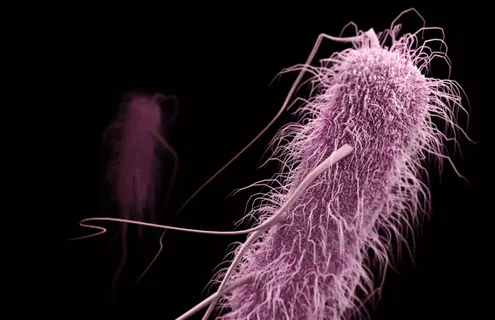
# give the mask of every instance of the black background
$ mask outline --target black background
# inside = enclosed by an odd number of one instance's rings
[[[78,18],[78,27],[72,31],[67,66],[77,78],[72,84],[82,105],[75,116],[85,124],[73,138],[79,142],[76,157],[81,169],[76,173],[78,184],[72,195],[65,238],[83,235],[86,231],[76,225],[85,216],[116,216],[104,178],[106,154],[101,142],[103,130],[116,112],[121,93],[134,90],[175,94],[179,101],[179,118],[171,133],[170,141],[180,156],[179,175],[168,206],[159,201],[158,222],[177,226],[215,230],[231,230],[242,216],[251,190],[226,198],[233,190],[272,176],[278,168],[276,163],[257,169],[267,156],[261,157],[275,132],[293,118],[288,112],[276,122],[273,128],[198,195],[178,217],[174,217],[175,210],[205,181],[256,135],[278,111],[295,77],[295,73],[287,74],[270,86],[270,82],[282,69],[305,61],[319,33],[337,36],[346,23],[353,20],[362,31],[373,27],[377,32],[386,28],[401,11],[412,6],[407,4],[392,6],[382,4],[363,6],[352,3],[348,5],[273,5],[258,6],[241,4],[182,8],[159,7],[137,8],[125,12],[106,7]],[[405,253],[396,265],[398,272],[389,270],[380,302],[375,309],[368,305],[371,319],[449,319],[455,317],[474,319],[487,318],[482,312],[488,307],[491,249],[484,229],[494,208],[484,204],[491,196],[487,167],[491,133],[482,124],[491,116],[491,70],[493,34],[484,19],[486,9],[449,6],[434,8],[416,6],[429,25],[444,27],[452,65],[451,77],[462,85],[469,97],[471,112],[468,134],[480,143],[475,145],[460,137],[463,157],[457,153],[452,156],[458,168],[469,179],[469,184],[458,178],[447,163],[441,176],[431,165],[432,218],[417,233],[414,263]],[[133,227],[129,229],[129,257],[125,270],[116,287],[112,289],[112,278],[120,259],[116,223],[103,223],[110,229],[107,234],[91,239],[65,244],[63,260],[64,290],[58,301],[67,319],[174,319],[207,296],[203,290],[214,273],[213,269],[223,260],[228,244],[246,237],[197,235],[189,233],[169,232],[165,237],[163,254],[139,284],[133,284],[157,251],[160,231],[147,229],[143,241],[138,238]],[[347,47],[343,44],[326,41],[320,49],[320,58]],[[411,13],[402,19],[406,31],[415,31],[422,22]],[[447,68],[441,60],[435,60],[432,71],[434,77],[445,77]],[[466,129],[466,118],[461,116],[460,123]],[[191,319],[200,319],[201,312]]]

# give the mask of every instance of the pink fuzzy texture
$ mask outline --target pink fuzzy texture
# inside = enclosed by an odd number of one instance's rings
[[[422,74],[434,55],[425,44],[413,49],[417,34],[407,34],[395,40],[399,28],[396,27],[381,36],[382,44],[388,34],[393,39],[390,48],[372,45],[366,40],[355,42],[353,48],[334,54],[319,67],[302,66],[314,75],[314,95],[298,112],[302,117],[300,124],[291,124],[280,132],[277,153],[286,170],[278,175],[273,181],[281,187],[274,187],[259,200],[259,204],[250,214],[261,224],[275,213],[307,175],[334,151],[346,143],[354,147],[352,155],[338,163],[315,180],[289,210],[283,223],[270,228],[246,253],[228,283],[250,274],[255,274],[256,281],[237,288],[222,297],[222,307],[230,310],[220,319],[344,319],[361,312],[362,303],[375,292],[372,275],[368,268],[371,259],[378,266],[382,277],[389,264],[389,253],[393,239],[401,239],[404,230],[418,224],[421,214],[428,212],[429,192],[426,186],[420,179],[426,172],[422,162],[429,153],[443,158],[445,136],[433,122],[433,118],[442,119],[451,128],[455,127],[455,114],[460,105],[459,85],[452,81],[429,78]]]
[[[153,209],[155,194],[159,180],[159,151],[164,148],[160,141],[163,137],[163,124],[160,103],[166,98],[159,94],[152,95],[131,93],[127,95],[121,106],[119,113],[109,128],[113,131],[115,138],[112,145],[112,153],[109,171],[109,179],[113,186],[114,199],[118,202],[121,217],[127,219],[143,220],[148,209]]]

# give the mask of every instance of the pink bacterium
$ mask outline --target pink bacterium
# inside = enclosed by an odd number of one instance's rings
[[[172,157],[173,165],[171,172],[166,198],[172,189],[177,171],[178,159],[176,152],[167,141],[166,135],[174,121],[177,113],[177,99],[173,96],[167,96],[157,93],[152,94],[133,92],[125,94],[117,114],[104,131],[103,139],[110,147],[110,155],[107,170],[107,179],[111,184],[113,198],[117,204],[120,218],[142,221],[155,221],[154,215],[156,195],[160,185],[162,154],[165,153]],[[126,245],[127,230],[124,224],[121,234],[122,238],[122,262],[115,276],[119,276],[127,256]],[[101,231],[98,233],[73,239],[74,240],[96,236],[105,232],[104,228],[91,226]],[[172,112],[162,110],[162,105],[170,105],[170,101],[172,106]]]
[[[459,109],[467,114],[462,104],[462,89],[455,81],[426,77],[431,61],[438,57],[450,64],[441,28],[423,26],[417,32],[398,35],[401,27],[395,22],[406,13],[414,12],[425,22],[416,10],[410,9],[401,13],[392,23],[389,29],[377,34],[371,29],[362,33],[355,24],[356,36],[344,38],[320,35],[306,63],[286,70],[300,72],[276,118],[284,110],[305,72],[312,74],[311,96],[297,112],[300,121],[282,128],[273,142],[274,154],[284,165],[279,175],[273,179],[271,190],[256,200],[255,208],[246,216],[256,217],[256,224],[248,230],[223,232],[188,229],[135,221],[127,219],[95,218],[83,219],[81,226],[90,221],[114,221],[172,230],[212,234],[249,234],[248,239],[233,250],[234,257],[230,266],[216,275],[212,282],[220,284],[216,292],[177,319],[182,320],[208,306],[203,320],[207,319],[218,305],[226,312],[216,319],[346,319],[363,314],[364,303],[379,296],[381,286],[375,287],[371,267],[375,269],[383,282],[386,270],[391,264],[393,241],[399,245],[408,230],[413,232],[430,210],[429,186],[421,179],[428,176],[424,160],[435,158],[441,166],[446,159],[461,178],[446,151],[445,141],[457,141],[457,132],[465,133],[456,122]],[[323,39],[352,43],[351,47],[322,60],[319,68],[310,65]],[[424,31],[440,31],[442,38],[423,39]],[[432,50],[433,43],[441,44],[439,50]]]
[[[234,249],[234,261],[226,272],[220,272],[217,277],[221,284],[217,292],[244,277],[253,276],[254,280],[221,296],[222,307],[230,311],[216,319],[345,319],[361,314],[363,303],[377,295],[380,289],[374,287],[373,275],[369,268],[372,261],[383,281],[386,268],[390,265],[392,242],[403,237],[404,232],[420,224],[422,214],[429,211],[430,194],[427,186],[421,179],[427,172],[422,162],[429,154],[441,161],[450,158],[444,154],[445,132],[462,131],[456,123],[457,109],[465,111],[461,104],[461,87],[453,81],[428,78],[423,74],[433,58],[439,57],[450,63],[445,52],[431,50],[428,45],[435,41],[447,49],[443,39],[429,39],[418,45],[418,33],[439,28],[421,28],[418,32],[397,37],[400,29],[393,21],[390,29],[377,35],[372,29],[348,39],[354,46],[321,61],[321,67],[297,66],[290,70],[305,70],[313,75],[312,97],[297,112],[300,116],[300,123],[287,126],[278,133],[276,153],[286,169],[274,180],[278,186],[262,196],[251,213],[263,226],[282,205],[295,196],[294,192],[300,184],[320,163],[341,146],[353,146],[352,154],[317,177],[285,212],[283,220]],[[443,121],[447,130],[441,131],[432,119]],[[320,39],[346,40],[322,35]],[[211,303],[207,314],[212,311],[217,298]],[[390,48],[383,45],[387,39],[391,40]]]
[[[161,94],[129,93],[125,97],[118,114],[106,130],[106,136],[112,147],[112,153],[109,164],[108,173],[108,178],[113,187],[113,195],[120,209],[120,216],[126,219],[145,220],[153,220],[153,216],[147,217],[146,214],[152,214],[160,179],[161,154],[165,151],[174,158],[171,179],[171,185],[174,181],[177,169],[177,154],[167,141],[165,135],[177,111],[176,98],[172,96],[165,96]],[[173,102],[174,109],[172,119],[164,119],[164,113],[160,106],[169,101]],[[172,190],[169,185],[168,191]]]

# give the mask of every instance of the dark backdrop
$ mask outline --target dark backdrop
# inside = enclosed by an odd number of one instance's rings
[[[412,5],[389,6],[384,3],[365,7],[352,3],[348,5],[283,5],[267,4],[260,6],[238,4],[213,7],[170,8],[167,4],[159,7],[132,8],[124,13],[111,7],[74,12],[77,27],[66,35],[71,44],[63,61],[76,78],[71,84],[80,107],[74,114],[78,126],[71,137],[79,143],[75,155],[77,187],[72,192],[65,238],[82,235],[86,231],[76,225],[83,217],[116,215],[104,177],[106,154],[101,142],[102,131],[116,111],[121,93],[133,89],[177,95],[179,102],[179,117],[169,139],[180,156],[179,175],[168,207],[159,200],[158,222],[179,226],[217,230],[230,230],[243,213],[251,191],[226,198],[235,189],[270,176],[278,170],[275,164],[259,169],[267,145],[276,131],[294,118],[287,112],[260,140],[199,194],[176,219],[174,212],[199,186],[255,136],[277,112],[295,78],[295,73],[286,75],[269,87],[269,83],[282,69],[305,61],[319,32],[337,36],[345,24],[352,20],[364,31],[372,27],[377,31],[388,28],[395,16]],[[481,156],[491,143],[481,123],[488,118],[491,62],[493,58],[489,47],[493,36],[483,18],[484,8],[446,7],[432,8],[417,6],[429,25],[444,27],[452,65],[452,78],[461,84],[469,96],[472,109],[468,133],[481,144],[473,145],[460,137],[464,158],[454,154],[455,163],[471,185],[458,178],[447,163],[441,178],[431,166],[432,217],[417,236],[414,263],[405,253],[397,264],[397,272],[389,270],[381,300],[375,309],[369,307],[371,319],[449,319],[454,317],[479,319],[488,299],[487,236],[482,230],[493,208],[483,206],[491,188],[483,183],[490,171],[486,170],[489,158]],[[207,296],[203,289],[213,275],[213,269],[223,260],[228,244],[246,237],[197,235],[188,233],[168,232],[160,259],[138,285],[133,284],[158,249],[159,231],[146,229],[144,241],[137,237],[135,228],[129,228],[129,259],[117,286],[112,289],[112,278],[120,258],[116,224],[105,223],[110,232],[99,237],[65,245],[63,270],[65,290],[57,302],[65,310],[67,319],[174,319]],[[327,41],[321,48],[319,57],[324,57],[347,46]],[[420,21],[411,13],[402,19],[411,32],[420,26]],[[433,76],[445,77],[446,65],[439,60],[433,64]]]

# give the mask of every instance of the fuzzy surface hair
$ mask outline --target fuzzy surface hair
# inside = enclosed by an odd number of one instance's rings
[[[283,170],[274,179],[271,189],[258,199],[248,216],[256,218],[256,225],[261,225],[276,212],[309,173],[333,152],[343,145],[348,144],[354,147],[354,153],[314,180],[287,212],[284,222],[270,228],[249,248],[227,283],[255,274],[255,281],[238,287],[221,298],[221,308],[228,311],[218,318],[223,320],[244,319],[346,319],[362,313],[362,305],[379,291],[369,267],[373,263],[382,281],[390,261],[391,242],[400,242],[405,232],[419,225],[429,211],[430,197],[428,187],[422,180],[427,174],[424,161],[430,154],[439,160],[448,159],[444,145],[449,132],[456,136],[457,129],[456,118],[457,110],[464,110],[461,105],[461,87],[453,81],[430,78],[424,74],[433,58],[439,56],[447,59],[445,53],[431,50],[428,41],[418,43],[418,33],[408,33],[397,38],[400,24],[377,35],[381,43],[377,46],[365,39],[353,42],[353,47],[334,54],[323,61],[320,67],[296,66],[290,70],[307,69],[313,76],[312,95],[298,111],[300,121],[283,128],[274,142],[276,149],[274,157],[284,164]],[[212,282],[221,281],[225,271],[221,270]],[[440,130],[435,118],[445,124],[446,131]],[[383,45],[388,38],[392,42],[388,48]],[[228,255],[236,255],[239,246]]]

